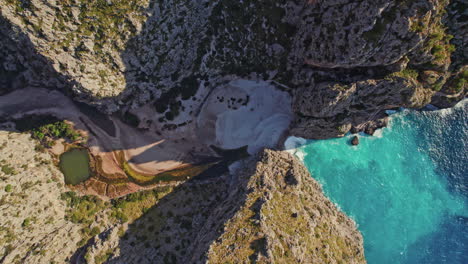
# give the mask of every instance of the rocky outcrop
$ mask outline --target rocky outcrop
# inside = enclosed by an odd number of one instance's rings
[[[84,92],[96,97],[105,97],[117,95],[125,89],[125,79],[123,73],[125,66],[120,55],[128,40],[140,30],[146,15],[143,9],[149,5],[147,1],[115,2],[107,1],[50,1],[46,2],[37,0],[25,1],[15,0],[11,1],[3,0],[1,11],[2,15],[23,31],[34,45],[35,51],[48,59],[54,69],[78,83],[73,89],[78,92]]]
[[[259,263],[365,263],[362,238],[353,221],[337,209],[323,194],[321,188],[317,182],[311,178],[306,168],[289,153],[267,150],[260,155],[256,164],[252,163],[240,174],[239,181],[246,183],[232,193],[240,195],[240,199],[232,195],[221,208],[216,210],[212,217],[222,219],[223,212],[231,206],[228,201],[240,203],[240,207],[228,221],[221,227],[221,233],[210,246],[207,256],[207,263],[218,263],[222,262],[243,263],[251,261]],[[196,260],[197,255],[191,259]]]
[[[38,86],[57,89],[62,89],[66,86],[67,80],[63,75],[57,73],[50,64],[47,58],[37,53],[33,44],[20,28],[11,24],[8,20],[1,16],[0,17],[0,95],[2,95],[10,91],[23,88],[27,86]]]
[[[299,114],[293,127],[291,133],[298,136],[308,138],[327,138],[333,136],[337,136],[344,135],[354,127],[362,127],[368,120],[377,120],[384,117],[383,110],[400,107],[417,108],[423,107],[431,101],[432,91],[423,88],[415,79],[395,76],[380,80],[376,80],[360,81],[347,85],[335,83],[321,83],[312,87],[306,87],[300,88],[295,91],[295,101],[293,105],[295,112]]]
[[[157,262],[186,263],[277,263],[365,263],[362,237],[356,229],[354,222],[341,212],[323,194],[320,186],[310,175],[302,163],[287,152],[266,150],[257,157],[239,166],[237,175],[225,175],[209,182],[199,182],[193,181],[180,186],[162,199],[142,217],[129,226],[124,235],[116,236],[114,231],[109,231],[109,235],[90,246],[86,259],[94,259],[106,252],[113,252],[107,263],[152,263]]]
[[[459,1],[426,0],[408,1],[387,0],[343,1],[276,1],[266,4],[262,2],[200,1],[185,3],[170,1],[163,3],[152,1],[135,2],[93,1],[38,1],[2,0],[2,17],[25,35],[24,40],[47,61],[51,68],[67,80],[60,86],[73,92],[73,96],[82,101],[98,105],[105,112],[126,111],[147,104],[172,118],[184,110],[177,109],[180,101],[195,97],[197,89],[202,86],[212,90],[225,76],[272,80],[280,87],[295,95],[296,121],[292,127],[293,135],[315,138],[339,136],[349,129],[362,127],[364,123],[381,119],[385,110],[394,107],[419,107],[429,102],[433,94],[436,105],[447,106],[466,95],[466,85],[459,85],[457,74],[466,61],[463,56],[453,56],[455,66],[451,67],[451,53],[464,54],[463,37],[464,26],[463,15],[458,11],[463,4]],[[7,57],[5,75],[17,68],[32,68],[30,64]],[[25,80],[38,84],[51,81],[29,75]],[[456,92],[448,92],[456,81]],[[396,75],[402,79],[390,81]]]
[[[291,19],[298,29],[294,43],[293,51],[290,57],[296,64],[304,64],[322,68],[350,68],[360,66],[374,66],[389,65],[397,62],[422,42],[425,36],[411,30],[412,24],[416,23],[413,18],[421,18],[427,22],[436,11],[438,1],[409,1],[373,0],[357,1],[346,0],[344,1],[301,1],[298,6],[294,6],[295,15],[291,14]]]
[[[77,244],[81,238],[80,232],[81,226],[65,219],[67,204],[59,198],[62,192],[66,192],[63,175],[53,164],[52,157],[47,153],[42,153],[35,150],[36,142],[27,134],[0,131],[0,210],[2,214],[0,224],[0,263],[47,263],[51,262],[64,263],[78,248]]]
[[[350,130],[361,131],[367,127],[377,127],[385,122],[384,110],[400,107],[420,108],[431,102],[441,107],[448,107],[466,96],[466,85],[462,79],[463,70],[452,70],[460,67],[460,61],[452,68],[450,55],[456,48],[450,41],[453,37],[448,32],[446,24],[456,24],[457,29],[461,27],[459,14],[453,8],[462,4],[451,4],[449,9],[453,12],[446,13],[447,1],[362,1],[358,3],[351,1],[328,2],[318,1],[310,1],[301,8],[301,16],[292,16],[291,20],[300,25],[294,47],[290,54],[291,69],[301,64],[302,68],[295,68],[293,82],[297,87],[294,91],[296,119],[291,131],[293,135],[309,138],[324,138],[341,136]],[[452,34],[460,34],[452,30]]]

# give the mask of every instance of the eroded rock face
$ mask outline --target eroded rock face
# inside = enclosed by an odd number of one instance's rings
[[[21,42],[28,42],[36,54],[47,60],[50,69],[57,72],[63,79],[57,87],[71,91],[71,95],[83,101],[97,105],[105,112],[126,111],[145,105],[159,105],[158,111],[168,111],[170,117],[185,110],[170,111],[178,101],[193,98],[201,85],[214,89],[216,85],[209,86],[226,77],[271,80],[295,95],[296,123],[293,127],[294,134],[315,138],[314,123],[329,131],[328,138],[342,134],[336,127],[360,127],[364,122],[373,121],[391,106],[419,107],[433,92],[443,90],[433,98],[441,106],[451,105],[465,95],[467,88],[457,86],[456,95],[449,88],[465,63],[463,40],[464,24],[460,1],[424,0],[409,1],[379,0],[352,1],[348,0],[318,1],[274,1],[267,4],[256,1],[235,2],[223,0],[207,2],[195,1],[185,3],[170,1],[162,4],[154,1],[107,2],[81,1],[79,5],[71,1],[57,1],[46,4],[37,0],[24,3],[18,0],[3,1],[2,16],[22,34]],[[16,68],[32,68],[23,80],[25,84],[51,83],[30,64],[7,57],[3,63],[6,74]],[[386,81],[387,77],[404,71],[415,72],[411,78],[401,73],[398,83]],[[375,92],[371,99],[365,93],[388,90],[393,94]],[[336,87],[350,86],[348,91],[339,91]],[[425,98],[417,103],[408,98]],[[451,68],[452,53],[457,55]],[[305,107],[301,105],[304,100],[308,101]],[[358,111],[353,107],[364,108]],[[326,106],[318,111],[319,106]],[[452,44],[456,46],[455,54]]]
[[[233,194],[241,195],[239,210],[222,226],[222,232],[210,246],[207,256],[207,263],[219,263],[224,261],[236,263],[248,262],[249,259],[262,263],[365,263],[362,238],[352,220],[342,213],[324,196],[318,183],[311,178],[306,168],[289,153],[266,150],[259,157],[256,163],[252,162],[240,175],[239,181],[244,182]],[[220,217],[222,213],[222,208],[229,208],[229,204],[225,201],[223,206],[217,209],[213,217]],[[343,245],[338,247],[333,245]]]
[[[224,175],[211,182],[181,185],[162,199],[144,215],[130,226],[123,236],[116,236],[114,231],[109,231],[110,236],[102,236],[89,246],[87,259],[94,259],[106,250],[114,253],[107,263],[158,263],[168,259],[174,263],[248,263],[253,260],[259,263],[365,263],[362,237],[356,228],[354,222],[341,212],[323,194],[320,186],[310,175],[302,163],[287,152],[266,150],[239,168],[237,175],[232,176]]]
[[[385,124],[384,110],[400,107],[419,108],[431,102],[440,107],[450,107],[466,96],[466,76],[468,76],[463,59],[451,59],[450,54],[458,48],[461,37],[455,37],[452,45],[450,33],[458,34],[453,28],[462,28],[461,15],[456,8],[463,4],[456,2],[450,3],[446,14],[447,2],[439,1],[386,1],[310,1],[302,5],[296,16],[288,18],[299,27],[290,56],[290,68],[295,68],[292,82],[296,85],[294,90],[293,107],[296,114],[296,119],[291,130],[292,135],[308,138],[325,138],[341,136],[350,130],[363,131],[368,128],[371,133],[374,128]],[[296,9],[291,8],[289,13],[293,14]]]
[[[4,94],[15,89],[21,89],[28,85],[45,87],[50,88],[64,88],[67,82],[65,77],[58,74],[48,62],[47,58],[35,52],[35,48],[26,35],[22,32],[20,28],[13,25],[6,19],[0,15],[0,91],[0,95]]]
[[[326,68],[389,65],[395,63],[422,42],[424,36],[411,30],[412,18],[417,17],[428,19],[436,9],[437,1],[403,1],[381,0],[352,1],[348,0],[330,1],[319,1],[301,1],[295,10],[297,14],[294,23],[298,28],[291,58],[298,64],[304,63],[312,66]]]
[[[382,110],[400,107],[417,108],[422,107],[430,102],[433,94],[431,90],[425,89],[415,80],[398,77],[394,77],[386,79],[363,81],[356,82],[349,85],[342,85],[335,83],[321,83],[312,87],[304,87],[300,88],[295,91],[295,101],[293,105],[295,112],[300,114],[296,121],[291,131],[294,135],[307,138],[326,138],[332,136],[339,136],[345,134],[353,127],[362,127],[368,120],[377,120],[384,117]]]
[[[63,90],[76,99],[99,107],[103,112],[134,111],[139,127],[159,134],[150,123],[144,124],[138,120],[151,121],[141,113],[150,116],[153,110],[160,114],[158,126],[178,127],[196,120],[198,109],[184,108],[180,100],[202,102],[223,79],[260,79],[269,81],[292,95],[295,118],[289,134],[310,138],[340,137],[349,131],[370,133],[387,122],[384,110],[403,106],[417,108],[431,102],[444,107],[451,106],[466,95],[466,29],[466,15],[460,13],[463,1],[423,0],[406,1],[392,0],[368,0],[232,1],[228,0],[208,1],[79,1],[1,0],[0,34],[0,94],[27,86],[35,86]],[[232,177],[225,175],[203,186],[192,182],[185,184],[151,209],[125,232],[127,240],[118,235],[120,226],[109,228],[89,246],[89,259],[100,259],[102,254],[115,253],[110,263],[149,263],[175,260],[184,263],[256,260],[260,262],[294,263],[331,262],[364,263],[362,239],[353,223],[332,204],[300,163],[287,153],[267,151]],[[14,240],[7,242],[18,249],[3,248],[1,261],[15,259],[14,254],[26,255],[22,262],[39,263],[50,260],[61,262],[77,249],[75,237],[66,248],[69,253],[56,257],[29,254],[31,247]],[[66,189],[61,186],[59,192],[44,193],[48,185],[45,168],[34,167],[34,173],[15,165],[23,178],[6,177],[19,191],[27,176],[39,174],[42,183],[36,195],[57,196]],[[54,232],[46,238],[51,245],[62,245],[62,230],[75,234],[81,228],[60,220],[61,230],[54,224],[42,230],[32,224],[32,232],[40,238],[45,230]],[[15,153],[10,146],[0,154],[26,163],[35,155],[31,152]],[[65,209],[63,202],[52,199],[62,218]],[[19,228],[21,223],[7,212],[12,227]],[[46,198],[30,208],[41,210]],[[16,202],[6,190],[1,195]],[[178,113],[187,120],[176,123]],[[44,214],[39,213],[38,223],[42,225]],[[29,150],[34,148],[34,141],[28,141]],[[196,96],[199,86],[206,90]],[[445,28],[455,36],[452,41]],[[30,207],[31,199],[25,198],[25,203]],[[21,209],[18,202],[11,209]],[[445,4],[450,5],[445,16]]]
[[[53,164],[51,155],[35,151],[36,142],[27,134],[21,134],[12,132],[0,131],[0,210],[2,214],[0,224],[0,263],[47,263],[51,262],[64,263],[78,248],[77,244],[81,238],[80,232],[81,226],[64,219],[67,208],[66,203],[60,199],[60,194],[66,191],[63,175]]]
[[[28,1],[5,1],[1,1],[2,9],[2,15],[25,34],[34,47],[31,53],[36,52],[50,61],[50,66],[56,71],[79,83],[73,88],[77,92],[87,93],[96,97],[116,96],[125,89],[124,73],[125,66],[120,54],[125,47],[127,41],[141,29],[146,15],[143,9],[148,6],[148,1],[97,2],[93,1],[50,1],[46,2],[34,0]]]

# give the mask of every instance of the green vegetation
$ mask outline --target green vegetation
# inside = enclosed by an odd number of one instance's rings
[[[26,228],[30,226],[32,221],[33,221],[33,219],[28,217],[29,218],[25,218],[22,223],[22,227],[25,227]]]
[[[0,245],[5,245],[16,240],[17,238],[16,234],[14,232],[11,228],[3,226],[0,226]]]
[[[110,221],[106,224],[132,222],[139,218],[158,202],[164,196],[172,191],[172,187],[161,187],[154,189],[130,194],[124,197],[118,198],[110,202],[105,202],[95,196],[88,195],[80,196],[73,192],[66,192],[61,194],[61,199],[67,202],[67,207],[65,219],[74,223],[81,224],[82,228],[80,231],[81,239],[76,245],[80,247],[85,245],[90,239],[103,231],[95,222],[96,215],[108,215]],[[102,256],[103,260],[106,257]]]
[[[52,116],[46,116],[32,115],[14,121],[17,129],[21,132],[30,132],[32,137],[40,142],[43,147],[49,147],[53,146],[55,140],[62,138],[67,139],[71,141],[76,141],[82,139],[81,135],[73,129],[71,125],[62,120],[60,120]],[[36,148],[40,151],[40,146]]]
[[[110,205],[97,197],[88,195],[82,196],[77,196],[75,192],[71,192],[62,193],[61,197],[62,200],[66,201],[69,208],[66,213],[65,219],[70,221],[74,223],[80,223],[84,224],[89,225],[94,221],[95,214],[101,211]]]
[[[451,81],[449,87],[448,85],[448,89],[449,91],[457,93],[461,91],[465,88],[468,78],[468,70],[464,70],[460,73]]]
[[[127,195],[127,196],[115,199],[110,202],[105,202],[95,196],[87,195],[83,196],[79,196],[74,192],[70,191],[61,194],[61,199],[66,201],[68,208],[66,212],[65,219],[74,223],[83,224],[82,235],[87,238],[91,237],[101,232],[98,226],[91,229],[87,227],[94,223],[95,215],[99,213],[108,213],[111,218],[122,223],[127,222],[132,222],[140,217],[158,202],[157,201],[172,191],[172,187],[159,187],[152,190],[138,192]]]
[[[148,191],[144,191],[130,194],[124,197],[113,200],[112,203],[113,208],[110,215],[121,222],[132,222],[140,217],[150,208],[155,205],[157,201],[172,191],[172,187],[161,187],[156,189]]]
[[[101,231],[99,227],[95,226],[91,229],[88,227],[95,222],[95,215],[103,212],[110,207],[110,204],[102,200],[95,196],[88,195],[82,196],[77,196],[75,192],[70,191],[61,194],[61,199],[66,201],[68,208],[66,211],[65,219],[74,223],[80,224],[84,227],[80,231],[82,239],[76,245],[80,247],[85,245],[90,238],[100,233]]]
[[[107,261],[113,254],[113,250],[111,249],[108,250],[98,255],[94,258],[95,263],[97,264],[101,264]]]
[[[131,168],[128,162],[124,160],[122,152],[117,155],[121,167],[130,180],[140,185],[149,185],[164,182],[177,181],[181,181],[189,179],[201,173],[215,164],[216,163],[210,163],[195,165],[191,165],[181,168],[172,170],[154,175],[150,174],[146,174],[140,173]]]
[[[392,77],[399,77],[407,79],[417,80],[417,79],[419,75],[418,71],[417,71],[413,69],[407,68],[399,72],[395,72],[391,74],[386,77],[388,79],[392,79]]]
[[[74,51],[78,56],[82,56],[93,53],[99,56],[103,62],[112,62],[110,56],[105,50],[111,49],[119,51],[124,49],[124,46],[128,39],[136,33],[136,28],[129,18],[132,17],[141,21],[145,19],[143,12],[149,1],[123,0],[119,0],[110,2],[105,0],[88,0],[80,1],[78,6],[80,11],[78,17],[78,28],[72,31],[68,26],[70,22],[74,22],[74,18],[72,14],[72,8],[77,6],[76,0],[64,0],[59,2],[60,8],[55,11],[56,20],[53,25],[53,29],[66,33],[65,39],[56,43],[57,46],[67,50],[73,45],[79,47]],[[94,36],[94,46],[92,51],[87,49],[80,41],[82,35],[87,36]],[[99,76],[103,77],[100,71]]]
[[[372,29],[363,33],[363,37],[368,40],[373,42],[377,42],[381,37],[385,31],[387,24],[391,21],[388,21],[384,19],[379,19],[381,20],[378,20]]]
[[[127,162],[124,162],[122,165],[124,172],[134,181],[141,185],[155,184],[155,183],[175,181],[181,181],[189,179],[201,173],[207,169],[214,165],[214,163],[211,163],[199,165],[191,165],[183,168],[177,169],[172,170],[154,175],[144,175],[136,172],[129,166]]]
[[[435,32],[430,35],[427,44],[427,48],[431,53],[434,57],[434,64],[442,64],[450,58],[451,53],[455,51],[455,46],[449,43],[453,36],[445,33],[445,28],[441,26],[434,27]]]
[[[423,23],[419,21],[413,21],[410,27],[410,30],[417,33],[422,33],[426,27],[425,27],[424,23]]]
[[[382,11],[381,17],[376,20],[375,24],[372,29],[363,33],[363,36],[365,39],[374,43],[377,43],[384,34],[387,28],[387,25],[391,24],[395,19],[397,11],[398,11],[399,7],[395,6],[394,8],[388,9],[383,12]]]
[[[17,173],[14,168],[7,164],[5,164],[1,166],[1,171],[7,175],[16,175]]]
[[[6,191],[4,192],[11,192],[12,190],[12,186],[13,185],[9,184],[7,185],[6,185],[4,190]]]
[[[428,34],[424,48],[424,50],[431,53],[434,58],[431,64],[438,65],[445,65],[450,59],[451,53],[455,52],[455,46],[449,43],[453,36],[446,33],[447,30],[442,21],[445,13],[446,13],[445,8],[449,1],[443,1],[439,6],[439,8],[434,15],[433,19],[422,22],[423,21],[413,21],[412,24],[411,30],[418,33],[421,31],[421,27],[427,28]]]
[[[15,6],[15,11],[19,13],[27,10],[32,11],[34,11],[34,7],[31,2],[30,0],[6,0],[7,4]]]
[[[75,141],[81,138],[79,133],[72,129],[70,125],[62,121],[59,121],[54,123],[41,126],[31,131],[33,138],[37,139],[42,142],[48,137],[54,139],[62,138],[66,138],[72,141]]]

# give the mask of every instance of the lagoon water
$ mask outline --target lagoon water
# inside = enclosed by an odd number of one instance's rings
[[[60,161],[59,166],[64,175],[66,184],[70,184],[75,185],[80,183],[84,181],[90,177],[89,160],[88,151],[85,149],[71,149],[60,156]]]
[[[296,154],[301,157],[312,174],[323,186],[325,194],[346,213],[355,220],[364,238],[366,258],[369,264],[402,263],[444,263],[455,264],[468,263],[468,99],[451,109],[435,111],[415,111],[405,110],[392,115],[389,127],[379,130],[376,136],[360,135],[360,145],[350,146],[351,135],[337,139],[310,141],[296,150]]]

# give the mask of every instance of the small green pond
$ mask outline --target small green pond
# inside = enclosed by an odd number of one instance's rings
[[[71,149],[60,156],[60,164],[59,162],[60,169],[63,173],[65,177],[65,183],[75,185],[84,181],[89,178],[90,174],[89,161],[88,151],[85,149]]]

